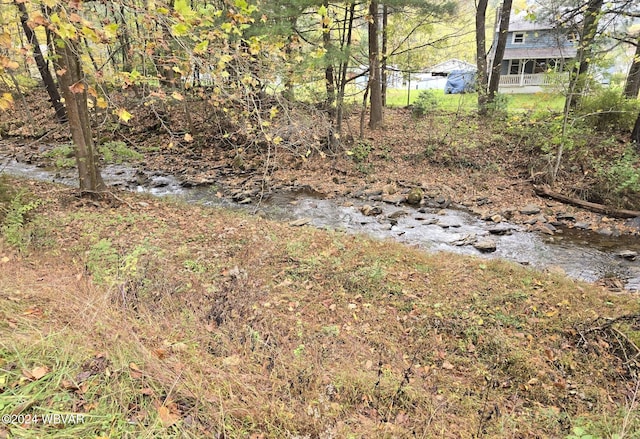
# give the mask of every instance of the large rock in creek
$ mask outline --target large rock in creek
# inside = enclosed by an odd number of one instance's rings
[[[497,247],[497,246],[496,242],[492,239],[486,238],[481,238],[476,241],[473,245],[477,250],[484,253],[488,253],[496,251]]]
[[[382,197],[382,201],[386,203],[393,204],[397,205],[403,203],[407,200],[406,196],[402,194],[390,194]]]
[[[629,260],[635,260],[639,254],[635,251],[629,250],[623,250],[617,253],[618,257]]]
[[[540,213],[541,209],[540,207],[534,204],[529,204],[524,207],[520,209],[520,213],[524,215],[534,215]]]
[[[413,188],[407,195],[407,203],[410,204],[415,205],[420,204],[423,198],[424,194],[421,188]]]
[[[363,205],[360,209],[361,213],[366,216],[374,216],[378,215],[382,213],[382,209],[378,206],[373,206],[366,204],[368,205]]]

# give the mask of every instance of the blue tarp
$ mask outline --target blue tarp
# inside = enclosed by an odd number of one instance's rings
[[[474,71],[453,70],[449,73],[445,88],[445,94],[454,94],[471,92],[475,92],[476,74]]]

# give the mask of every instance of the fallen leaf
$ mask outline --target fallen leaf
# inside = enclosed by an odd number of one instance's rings
[[[23,370],[23,375],[29,379],[32,380],[38,380],[44,377],[51,370],[46,366],[39,366],[30,371],[26,370]]]
[[[141,372],[140,368],[133,362],[129,364],[131,378],[136,379],[140,379],[143,375],[142,370]]]
[[[73,382],[69,380],[62,380],[61,384],[61,388],[64,390],[71,390],[76,391],[74,390],[79,390],[79,387]]]
[[[28,316],[41,317],[43,314],[42,310],[37,307],[30,307],[24,312],[23,313],[24,316]]]
[[[451,370],[454,369],[455,366],[449,362],[448,361],[444,361],[442,365],[442,368],[447,370]]]
[[[4,256],[1,260],[0,258],[0,262],[5,263],[9,262],[10,260],[10,258],[6,256]]]
[[[544,353],[545,353],[546,358],[550,361],[554,361],[556,358],[553,351],[550,349],[545,349]]]
[[[241,360],[239,356],[237,355],[233,355],[223,359],[223,365],[228,366],[236,366],[240,364],[241,364]]]
[[[157,410],[159,418],[160,418],[161,422],[164,427],[169,427],[177,423],[180,419],[179,415],[171,412],[166,406],[160,406]]]
[[[159,348],[152,351],[153,355],[159,359],[161,359],[161,360],[167,357],[168,353],[169,352],[165,349]]]

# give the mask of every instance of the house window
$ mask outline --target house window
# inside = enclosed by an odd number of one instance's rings
[[[577,43],[579,39],[578,34],[575,32],[569,32],[567,35],[567,41],[571,43]]]
[[[509,74],[516,75],[520,73],[520,60],[518,59],[513,59],[515,60],[510,60],[509,69]]]
[[[512,39],[513,44],[524,44],[525,40],[525,33],[523,32],[517,32],[513,34],[513,41]]]

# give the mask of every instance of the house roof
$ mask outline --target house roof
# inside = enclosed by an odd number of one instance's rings
[[[451,59],[440,63],[428,69],[427,68],[427,72],[438,73],[449,73],[454,70],[473,71],[477,71],[477,66],[473,64],[461,60],[455,59]]]
[[[549,47],[547,48],[519,48],[515,49],[507,48],[502,59],[527,59],[566,58],[575,58],[577,51],[575,47]]]

